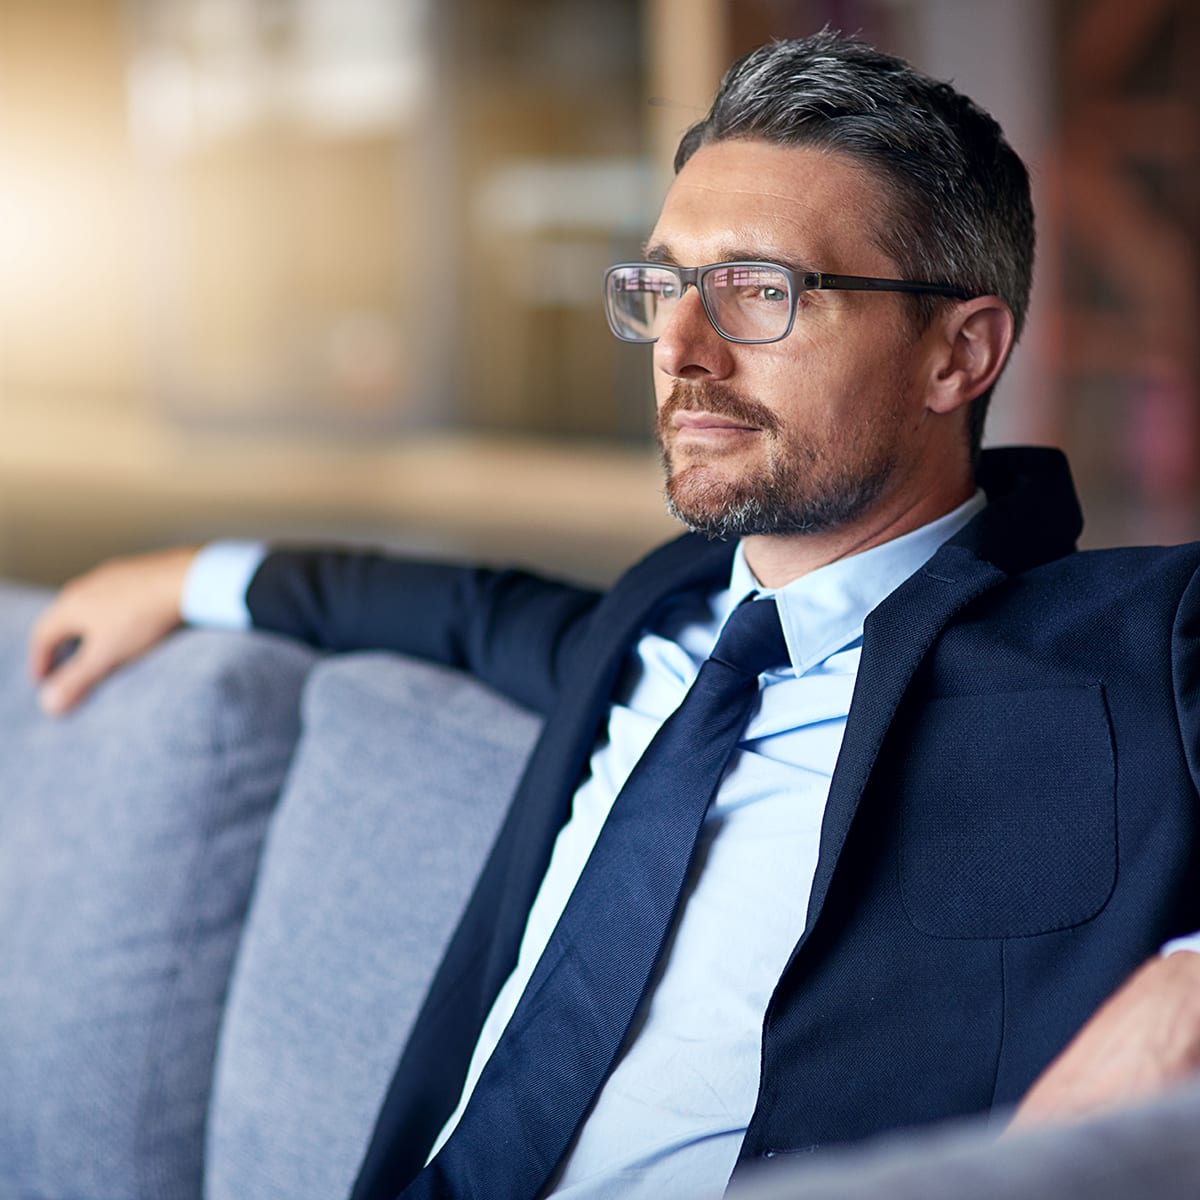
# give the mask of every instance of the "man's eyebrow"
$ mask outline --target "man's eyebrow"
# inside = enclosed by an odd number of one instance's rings
[[[643,249],[644,261],[660,263],[671,265],[679,265],[677,260],[666,247],[658,243],[644,245]]]
[[[761,250],[735,246],[724,246],[719,249],[717,258],[712,262],[733,262],[737,261],[770,262],[789,268],[800,274],[808,273],[817,270],[810,261],[802,261],[790,255],[783,255],[776,253],[765,253]],[[643,252],[645,261],[677,266],[682,265],[677,258],[666,246],[659,243],[645,245]]]

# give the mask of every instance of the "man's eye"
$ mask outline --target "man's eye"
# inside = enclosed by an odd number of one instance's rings
[[[737,291],[738,299],[744,302],[752,301],[773,304],[786,303],[788,293],[786,289],[767,284],[741,286]]]

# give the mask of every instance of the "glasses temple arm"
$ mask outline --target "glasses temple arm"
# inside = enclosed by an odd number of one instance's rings
[[[973,293],[951,285],[919,281],[907,281],[883,278],[833,274],[821,272],[808,272],[803,275],[802,281],[805,288],[811,290],[839,290],[882,291],[944,295],[963,300],[972,298]]]

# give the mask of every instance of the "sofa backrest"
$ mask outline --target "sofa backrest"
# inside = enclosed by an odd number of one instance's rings
[[[314,671],[303,698],[303,731],[291,773],[274,817],[230,991],[211,1108],[206,1186],[207,1200],[338,1200],[348,1195],[412,1021],[473,884],[539,726],[539,721],[459,673],[386,655],[359,655],[323,661]]]

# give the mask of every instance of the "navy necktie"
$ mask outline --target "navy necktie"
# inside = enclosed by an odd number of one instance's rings
[[[535,1200],[559,1165],[627,1037],[671,930],[704,816],[757,698],[759,673],[787,663],[788,657],[774,599],[745,602],[733,613],[681,705],[662,726],[619,793],[576,886],[511,1019],[481,1075],[457,1128],[436,1156],[401,1193],[402,1200]]]

